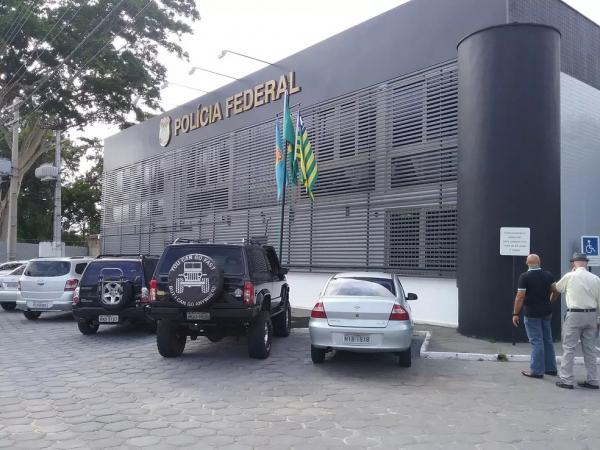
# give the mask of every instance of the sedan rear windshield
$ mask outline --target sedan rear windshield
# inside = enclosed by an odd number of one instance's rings
[[[341,296],[382,297],[395,297],[395,291],[392,279],[370,278],[352,278],[333,278],[328,284],[324,294],[326,296]]]
[[[86,269],[80,283],[83,285],[97,284],[101,275],[106,279],[117,279],[121,277],[121,274],[126,279],[133,282],[141,283],[142,268],[140,262],[136,261],[107,261],[103,260],[95,262],[91,262]],[[137,281],[135,277],[139,277]]]
[[[213,259],[216,263],[223,271],[225,275],[238,276],[244,272],[243,257],[241,247],[209,246],[200,246],[191,248],[188,246],[177,247],[179,246],[173,246],[167,249],[160,262],[159,274],[163,275],[167,274],[176,260],[186,255],[196,253],[205,255]]]
[[[54,277],[63,276],[69,273],[70,269],[70,263],[66,261],[33,261],[28,264],[24,273],[25,276],[38,277]]]

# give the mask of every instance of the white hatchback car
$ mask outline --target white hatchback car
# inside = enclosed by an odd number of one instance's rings
[[[11,261],[3,263],[0,264],[0,276],[9,274],[16,269],[22,266],[23,265],[27,264],[28,260],[24,260],[22,261]]]
[[[14,310],[16,306],[16,299],[18,282],[25,268],[25,262],[7,274],[0,275],[0,307],[7,311]]]
[[[411,344],[414,327],[410,307],[406,300],[417,300],[416,294],[405,295],[401,282],[395,274],[368,272],[339,273],[330,278],[324,288],[317,303],[312,311],[309,326],[311,341],[311,356],[314,363],[323,363],[326,352],[333,349],[357,352],[391,352],[399,355],[399,364],[404,367],[411,367]]]
[[[40,258],[31,260],[27,265],[19,281],[17,296],[17,308],[23,311],[26,318],[32,320],[39,318],[42,312],[57,311],[71,311],[73,294],[78,285],[86,265],[94,258],[84,257],[59,257],[57,258]]]

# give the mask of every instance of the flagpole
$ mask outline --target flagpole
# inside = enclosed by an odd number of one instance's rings
[[[279,254],[280,264],[284,263],[283,262],[283,256],[282,252],[283,246],[283,234],[284,226],[285,204],[286,195],[287,173],[287,161],[288,157],[287,152],[287,147],[285,144],[285,135],[284,137],[284,168],[283,187],[281,207],[280,220],[279,246]]]

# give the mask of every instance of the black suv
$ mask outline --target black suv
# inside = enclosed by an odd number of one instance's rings
[[[73,300],[73,313],[81,333],[87,335],[96,333],[100,324],[118,324],[127,320],[138,323],[142,323],[151,331],[156,331],[156,323],[145,315],[143,308],[143,304],[147,303],[149,295],[148,285],[158,261],[158,256],[132,255],[101,255],[88,264],[74,293]]]
[[[145,307],[150,318],[158,320],[157,345],[159,353],[164,357],[177,357],[183,353],[188,335],[193,341],[199,336],[206,336],[211,342],[216,342],[227,336],[247,335],[249,356],[255,358],[267,358],[270,352],[272,335],[286,337],[291,333],[291,309],[289,301],[289,288],[285,275],[288,270],[281,267],[277,255],[272,247],[250,242],[239,244],[220,244],[177,241],[165,248],[157,266],[150,287],[150,304]]]

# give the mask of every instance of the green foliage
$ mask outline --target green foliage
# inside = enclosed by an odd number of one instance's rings
[[[58,118],[72,126],[80,126],[96,121],[119,124],[124,127],[129,125],[126,117],[133,109],[139,121],[146,116],[139,105],[144,104],[154,109],[159,109],[160,86],[165,79],[166,68],[157,60],[160,48],[185,59],[187,55],[178,43],[181,35],[192,32],[188,22],[200,18],[193,0],[3,0],[0,6],[0,107],[10,104],[16,95],[27,100],[22,109],[23,116],[38,108],[43,118]],[[93,33],[89,34],[97,25],[101,26]],[[17,27],[24,20],[23,27]]]
[[[67,139],[62,142],[62,217],[63,240],[72,245],[84,245],[86,235],[99,233],[100,225],[101,178],[103,164],[101,143],[96,139],[83,139],[81,143],[75,144]],[[42,182],[34,176],[34,172],[30,171],[24,176],[19,201],[18,217],[19,222],[18,233],[18,240],[34,242],[52,240],[54,201],[54,182]],[[54,162],[54,152],[48,152],[41,157],[39,163]],[[84,173],[79,173],[82,159],[87,160],[89,167]]]
[[[84,174],[75,176],[74,179],[63,188],[62,196],[63,210],[63,228],[85,236],[92,234],[98,234],[100,231],[100,216],[101,186],[103,166],[102,146],[98,140],[85,140],[83,145],[87,147],[87,152],[86,160],[92,165]]]

